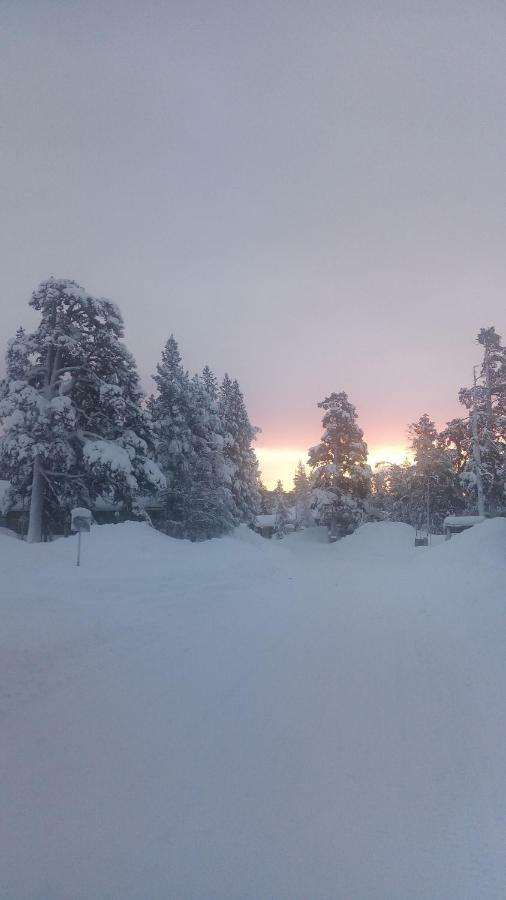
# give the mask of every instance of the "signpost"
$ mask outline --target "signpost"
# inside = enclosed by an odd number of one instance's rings
[[[76,565],[80,567],[81,549],[81,534],[84,532],[90,532],[92,515],[91,511],[85,508],[76,507],[71,510],[71,528],[73,532],[77,532],[78,536],[77,559]]]

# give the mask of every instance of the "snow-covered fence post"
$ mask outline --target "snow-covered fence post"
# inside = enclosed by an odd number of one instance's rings
[[[72,531],[77,532],[78,538],[77,560],[76,565],[80,567],[81,547],[81,536],[82,532],[90,532],[91,526],[91,511],[85,508],[78,507],[71,510],[71,525]]]

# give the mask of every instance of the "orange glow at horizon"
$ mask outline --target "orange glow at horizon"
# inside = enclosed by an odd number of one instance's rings
[[[256,446],[255,450],[258,460],[263,484],[270,489],[274,489],[279,478],[282,482],[285,490],[291,490],[293,486],[293,477],[299,461],[307,465],[307,449],[260,447]],[[412,457],[410,452],[403,444],[386,444],[369,448],[368,461],[372,469],[378,462],[387,462],[399,464]]]
[[[293,477],[297,466],[300,460],[303,464],[307,464],[307,449],[279,448],[258,447],[258,445],[255,450],[261,472],[261,479],[263,484],[269,489],[274,489],[279,478],[282,482],[285,490],[291,490],[293,486]]]
[[[368,457],[368,462],[372,469],[379,463],[384,462],[396,464],[401,464],[406,460],[411,462],[413,458],[412,453],[405,445],[382,445],[369,448]]]

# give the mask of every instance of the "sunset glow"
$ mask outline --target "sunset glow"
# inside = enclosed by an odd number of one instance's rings
[[[259,462],[263,484],[270,489],[275,487],[279,478],[282,482],[285,490],[290,490],[293,485],[293,476],[298,462],[307,463],[307,449],[256,447],[255,451]],[[403,444],[387,444],[369,448],[368,461],[372,468],[379,462],[387,462],[399,464],[412,457],[409,451]]]
[[[290,490],[293,486],[293,476],[298,463],[300,460],[304,465],[307,461],[307,449],[255,447],[255,451],[258,459],[261,472],[261,478],[263,483],[267,488],[271,489],[275,487],[279,478],[282,482],[285,490]]]
[[[381,462],[387,462],[397,464],[401,464],[407,459],[411,461],[412,457],[411,451],[403,445],[383,445],[369,448],[368,461],[370,466],[374,469],[375,465]]]

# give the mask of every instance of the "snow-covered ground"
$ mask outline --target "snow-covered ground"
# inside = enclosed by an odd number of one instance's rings
[[[0,798],[0,897],[5,900],[381,900],[505,898],[506,887],[506,521],[495,519],[433,548],[414,550],[412,529],[396,524],[368,525],[343,541],[329,546],[316,530],[269,542],[242,528],[228,538],[195,545],[173,541],[140,524],[95,527],[83,540],[83,567],[75,568],[75,539],[31,547],[0,533],[0,697],[1,719]]]

